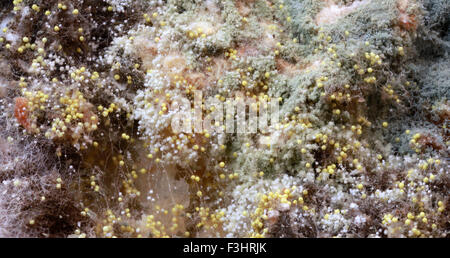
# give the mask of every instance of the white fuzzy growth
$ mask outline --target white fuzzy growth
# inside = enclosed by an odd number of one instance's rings
[[[20,36],[13,32],[13,30],[9,29],[5,32],[3,32],[4,27],[5,28],[8,28],[9,23],[13,20],[14,16],[6,16],[0,23],[0,37],[4,37],[6,40],[7,41],[12,42],[13,44],[17,41],[18,41]]]
[[[121,12],[123,13],[127,7],[131,7],[133,3],[133,1],[131,0],[104,0],[104,1],[112,6],[116,12]]]
[[[227,237],[246,237],[253,232],[251,225],[249,216],[243,216],[244,212],[251,213],[255,211],[260,200],[261,194],[266,194],[270,192],[280,192],[284,189],[296,186],[296,189],[292,192],[294,195],[300,193],[303,189],[303,188],[299,179],[286,175],[284,175],[273,180],[259,180],[256,182],[252,181],[236,186],[232,192],[231,196],[233,201],[231,203],[226,209],[226,216],[223,220],[224,224],[224,228],[228,233]],[[289,210],[290,207],[286,207],[286,205],[280,203],[280,207],[273,207],[282,210]],[[266,210],[268,216],[275,216],[273,212],[269,214]]]

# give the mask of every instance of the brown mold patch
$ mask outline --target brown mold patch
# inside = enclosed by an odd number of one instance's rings
[[[408,13],[408,8],[411,4],[411,0],[398,0],[397,4],[399,12],[398,23],[399,26],[404,30],[410,31],[414,31],[416,30],[418,25],[416,17],[416,15]]]

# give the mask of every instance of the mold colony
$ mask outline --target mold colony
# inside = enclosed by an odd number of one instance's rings
[[[426,115],[431,110],[415,101],[421,88],[407,64],[415,62],[415,40],[421,32],[422,7],[418,1],[309,1],[168,1],[164,4],[159,1],[14,1],[1,16],[0,52],[3,68],[0,74],[6,94],[1,101],[1,153],[4,164],[14,164],[0,167],[1,191],[5,193],[0,199],[0,230],[1,236],[118,237],[444,237],[448,234],[448,138],[446,118],[430,124]],[[270,125],[265,132],[240,135],[208,130],[174,133],[171,124],[177,113],[170,106],[184,98],[194,101],[195,90],[202,90],[203,97],[197,104],[203,117],[212,116],[213,110],[205,104],[209,96],[226,105],[228,99],[239,95],[254,101],[256,108],[275,98],[280,104],[279,123]],[[33,149],[40,169],[25,170],[31,165],[29,156],[15,156]],[[215,120],[214,127],[226,129],[224,122]],[[7,196],[27,196],[22,200]],[[445,95],[439,101],[448,102]]]

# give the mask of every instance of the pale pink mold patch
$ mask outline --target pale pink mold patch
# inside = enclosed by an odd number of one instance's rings
[[[319,12],[315,18],[315,21],[317,25],[329,24],[332,24],[336,22],[339,18],[348,14],[354,11],[358,8],[370,2],[370,0],[366,0],[356,1],[351,4],[352,5],[344,6],[339,6],[335,4],[333,0],[326,0],[326,7],[325,7]]]

